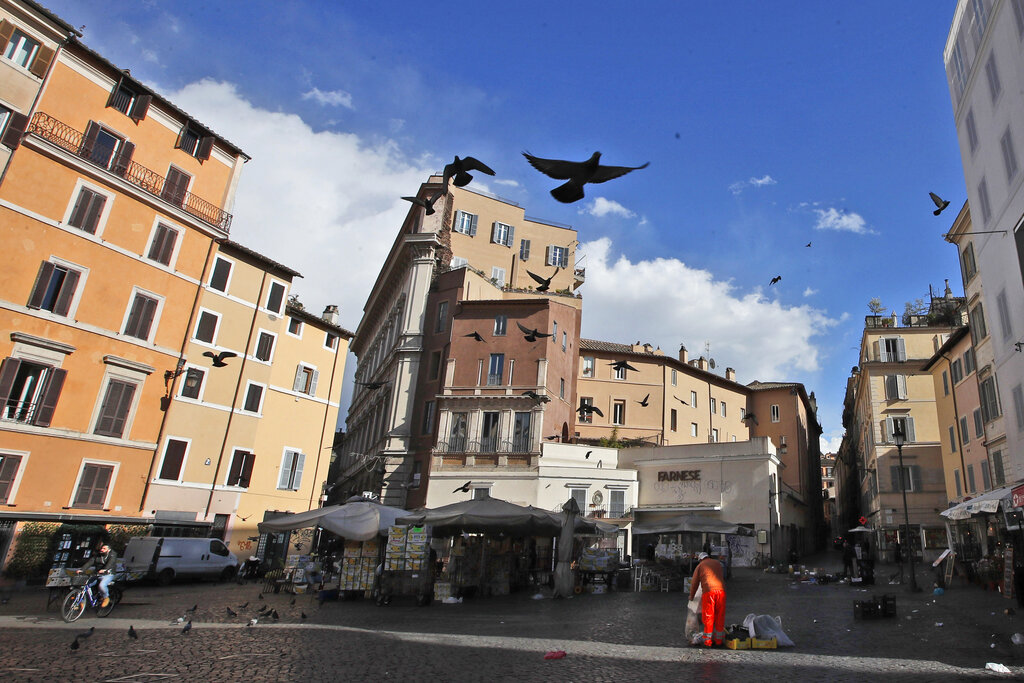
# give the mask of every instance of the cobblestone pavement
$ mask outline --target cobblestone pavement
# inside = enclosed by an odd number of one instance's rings
[[[415,606],[412,599],[396,598],[390,606],[378,607],[368,600],[317,604],[313,595],[265,594],[259,599],[260,585],[193,583],[168,587],[132,586],[109,618],[99,619],[90,611],[74,624],[64,624],[55,610],[46,611],[44,592],[34,588],[16,594],[0,611],[0,681],[301,680],[512,680],[621,681],[675,679],[749,681],[797,675],[804,680],[859,681],[881,678],[906,681],[959,680],[1024,677],[1024,647],[1011,644],[1012,634],[1024,631],[1024,612],[1005,614],[1016,602],[973,586],[955,586],[941,596],[908,593],[902,585],[883,585],[862,589],[843,584],[800,584],[787,576],[737,569],[728,585],[727,623],[739,623],[747,613],[778,615],[796,647],[771,651],[735,651],[684,647],[682,632],[687,597],[680,593],[636,593],[627,591],[562,600],[534,600],[529,593],[473,600],[457,605]],[[896,594],[898,618],[867,621],[854,619],[852,601],[886,593]],[[277,609],[280,619],[263,618],[251,629],[244,624],[264,605]],[[97,631],[74,652],[69,647],[74,635],[95,625]],[[193,629],[185,636],[178,620],[194,604]],[[989,661],[1010,667],[1011,675],[985,671]],[[551,650],[565,650],[566,658],[549,661],[542,657]],[[138,641],[127,638],[129,624],[140,634]]]

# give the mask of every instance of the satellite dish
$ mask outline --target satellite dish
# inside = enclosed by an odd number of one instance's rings
[[[715,369],[716,367],[716,363],[714,359],[711,359],[710,358],[709,363],[711,369]]]

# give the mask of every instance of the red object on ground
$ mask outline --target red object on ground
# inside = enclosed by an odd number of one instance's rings
[[[559,651],[549,651],[544,655],[544,659],[548,660],[559,659],[563,658],[567,655],[565,651],[557,650]]]

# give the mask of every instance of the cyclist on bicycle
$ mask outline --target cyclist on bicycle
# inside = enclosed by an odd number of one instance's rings
[[[108,544],[102,543],[98,553],[92,556],[76,573],[80,574],[95,567],[99,567],[96,574],[100,575],[98,586],[99,593],[102,598],[101,607],[107,607],[110,602],[108,587],[116,578],[116,565],[118,558],[117,553],[111,549]]]

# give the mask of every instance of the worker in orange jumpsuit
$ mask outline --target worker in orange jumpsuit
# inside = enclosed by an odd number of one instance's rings
[[[722,565],[719,560],[709,557],[706,552],[701,552],[698,556],[699,561],[692,578],[689,599],[692,600],[699,585],[702,591],[701,606],[701,614],[704,627],[703,633],[705,646],[710,647],[714,645],[719,646],[723,644],[725,632],[724,624],[726,604],[726,595],[724,585],[724,573]]]

